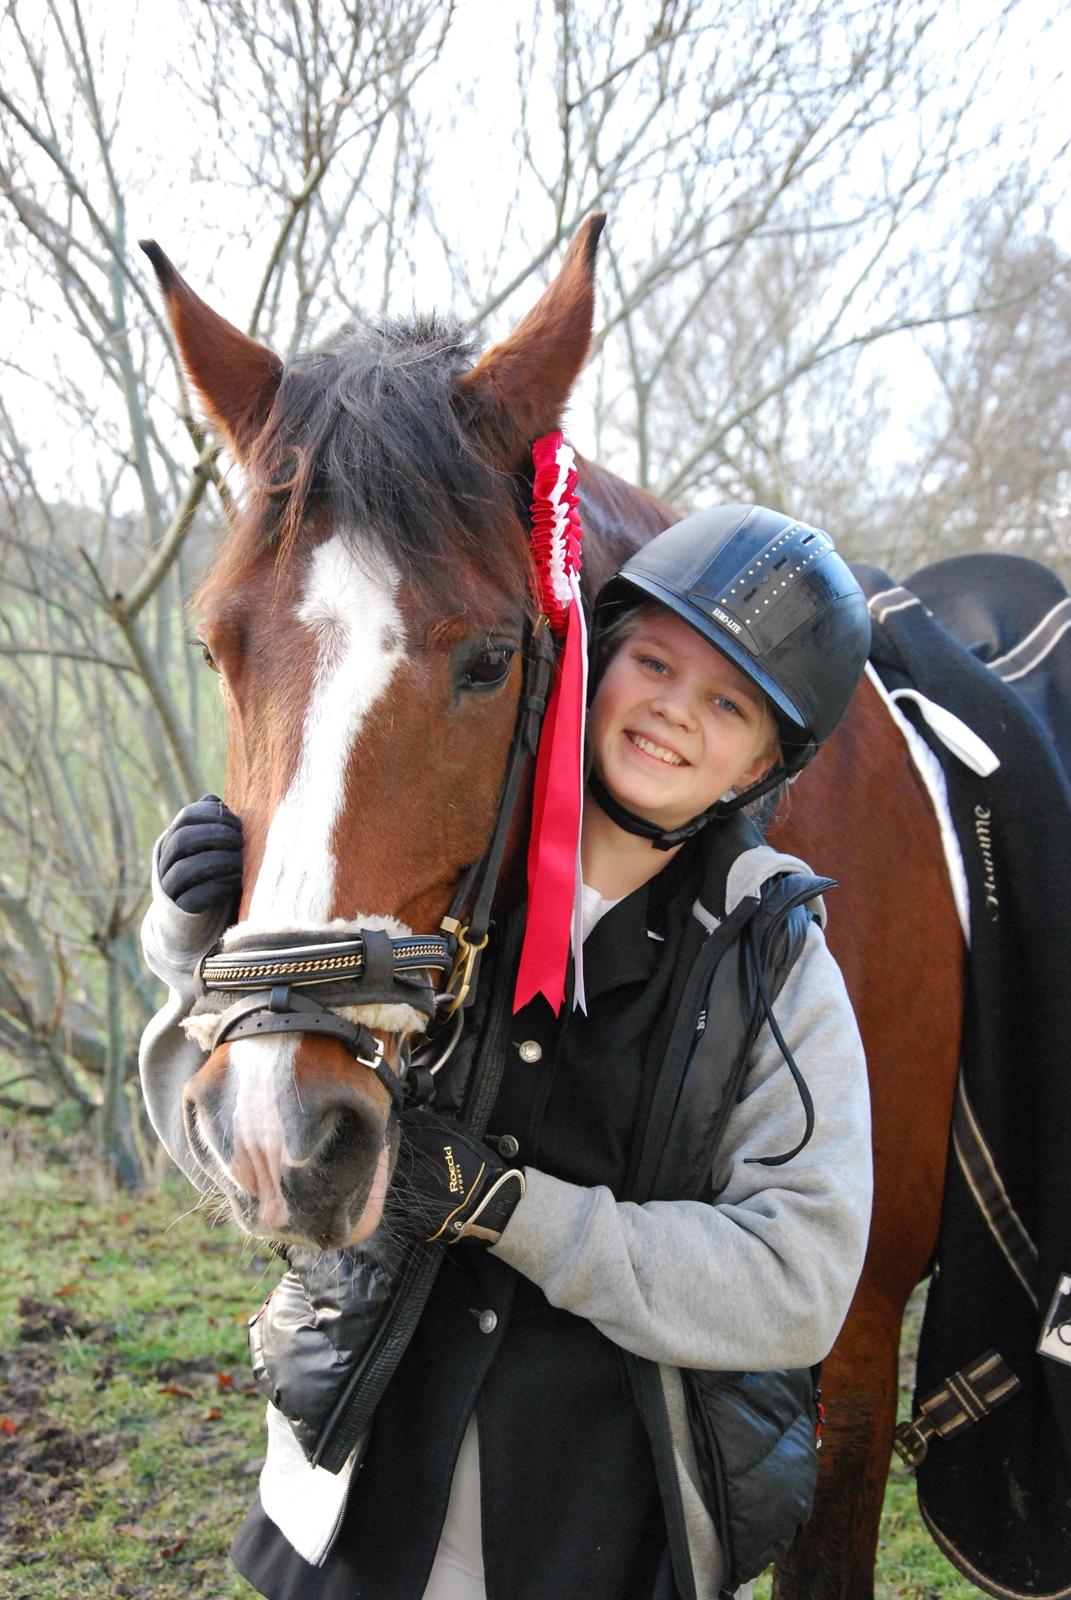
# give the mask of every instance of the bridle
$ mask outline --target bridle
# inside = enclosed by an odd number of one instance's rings
[[[435,1076],[457,1044],[465,1012],[475,998],[480,958],[489,941],[492,907],[526,767],[536,753],[555,661],[555,643],[546,616],[540,614],[525,633],[522,689],[491,839],[481,858],[466,872],[437,934],[397,936],[368,928],[287,938],[275,936],[269,946],[254,935],[204,956],[199,973],[205,996],[234,997],[223,1009],[211,1035],[210,1050],[228,1041],[286,1033],[309,1034],[335,1039],[385,1086],[396,1109],[431,1098]],[[386,1062],[382,1042],[363,1024],[339,1014],[342,1007],[401,1004],[429,1019],[423,1038],[402,1045],[397,1067]],[[430,974],[448,974],[438,991]]]
[[[435,1009],[435,996],[428,974],[450,966],[448,940],[439,936],[394,938],[380,930],[364,929],[357,933],[319,934],[315,943],[280,941],[266,947],[250,940],[205,956],[200,969],[204,993],[239,996],[221,1014],[212,1039],[213,1048],[227,1041],[283,1033],[307,1033],[335,1039],[382,1081],[398,1106],[405,1095],[404,1070],[400,1075],[385,1059],[382,1043],[364,1025],[339,1014],[338,1008],[366,1004],[404,1004],[429,1016]]]

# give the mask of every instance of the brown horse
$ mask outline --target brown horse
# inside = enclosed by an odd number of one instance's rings
[[[246,860],[239,933],[284,936],[350,928],[432,932],[492,833],[521,691],[522,655],[533,602],[525,520],[531,440],[555,427],[589,349],[599,218],[592,218],[578,231],[557,277],[515,332],[476,363],[457,329],[432,321],[356,331],[288,367],[217,316],[189,289],[155,246],[148,246],[190,376],[247,475],[246,506],[201,594],[201,637],[228,708],[228,799],[246,823]],[[829,928],[868,1046],[874,1109],[876,1202],[868,1260],[852,1311],[824,1376],[829,1417],[819,1498],[811,1524],[778,1574],[779,1595],[869,1596],[895,1407],[898,1336],[904,1304],[934,1251],[957,1058],[963,945],[930,806],[898,731],[866,682],[837,735],[795,787],[775,839],[841,882]],[[334,1039],[303,1035],[235,1040],[214,1050],[187,1089],[186,1124],[198,1158],[251,1232],[338,1245],[366,1237],[379,1223],[396,1140],[389,1092]],[[632,549],[676,519],[673,511],[596,467],[581,468],[587,590],[591,594]],[[396,1065],[421,1018],[401,1004],[359,1008]],[[526,821],[521,807],[499,887],[500,902],[521,892],[516,864]]]

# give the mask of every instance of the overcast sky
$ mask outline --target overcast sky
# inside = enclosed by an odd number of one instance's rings
[[[98,2],[93,24],[107,28],[106,81],[114,93],[122,82],[120,137],[131,153],[123,165],[138,174],[137,189],[129,195],[128,236],[155,236],[191,280],[231,319],[242,324],[248,313],[266,240],[231,245],[242,199],[233,186],[215,177],[212,164],[227,153],[213,153],[204,128],[190,115],[180,80],[189,48],[179,0]],[[492,259],[516,156],[500,129],[513,123],[514,42],[517,25],[529,28],[536,13],[525,0],[460,0],[439,66],[421,88],[433,106],[444,82],[467,84],[470,92],[454,134],[445,132],[446,118],[457,106],[445,105],[439,183],[448,185],[446,203],[464,223],[474,263]],[[1071,61],[1071,6],[1021,0],[1009,26],[991,93],[974,107],[975,138],[999,121],[1008,139],[1048,170],[1054,230],[1071,247],[1071,207],[1068,203],[1065,149],[1071,130],[1066,62]],[[39,353],[38,369],[47,370],[52,359],[75,370],[80,360],[76,338],[59,313],[52,324],[39,317],[30,329],[20,309],[7,299],[0,346],[24,362],[28,338]],[[895,375],[895,389],[908,401],[902,418],[894,420],[890,448],[908,421],[928,372],[910,338],[901,336],[873,348],[870,364]],[[450,288],[439,251],[417,246],[410,280],[397,285],[395,311],[439,306],[449,309]],[[954,71],[964,39],[976,36],[983,19],[997,14],[998,0],[947,1],[932,46]],[[32,382],[6,376],[3,392],[32,432],[54,427],[49,402]],[[497,317],[496,331],[512,321],[535,294],[531,283]],[[58,490],[70,467],[70,451],[52,452],[53,488]],[[985,193],[985,164],[962,178],[975,192]],[[184,177],[193,158],[206,170],[194,187]],[[651,4],[636,3],[638,27],[652,15]],[[583,405],[576,409],[578,443],[585,443]],[[509,255],[500,262],[500,280],[509,276]],[[548,90],[545,115],[552,120],[555,106]]]

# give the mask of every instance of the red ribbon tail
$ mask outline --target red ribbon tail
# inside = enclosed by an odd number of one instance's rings
[[[528,913],[514,999],[515,1013],[538,994],[544,995],[556,1013],[563,1003],[570,947],[577,873],[576,866],[581,810],[584,701],[584,624],[579,604],[571,604],[568,612],[564,649],[546,713],[536,763],[532,827],[528,858]]]

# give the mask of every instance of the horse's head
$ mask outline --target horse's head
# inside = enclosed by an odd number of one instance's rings
[[[289,366],[216,315],[188,288],[156,246],[148,246],[186,368],[245,472],[244,506],[200,595],[200,638],[228,709],[227,799],[245,824],[245,859],[240,921],[224,938],[224,969],[268,970],[239,1025],[221,1027],[210,999],[189,1025],[209,1053],[185,1091],[186,1130],[197,1159],[249,1232],[333,1247],[365,1237],[379,1224],[396,1139],[392,1072],[404,1071],[407,1039],[425,1029],[429,985],[410,990],[408,974],[392,972],[387,941],[367,939],[362,959],[379,968],[362,990],[323,987],[337,1030],[272,1032],[291,1003],[286,969],[360,948],[365,934],[432,934],[492,837],[518,706],[532,593],[525,506],[530,440],[554,427],[587,352],[592,322],[594,255],[603,219],[593,217],[578,231],[557,277],[514,333],[475,364],[459,330],[430,320],[350,331]],[[224,978],[220,1006],[241,1012],[243,1003]]]

